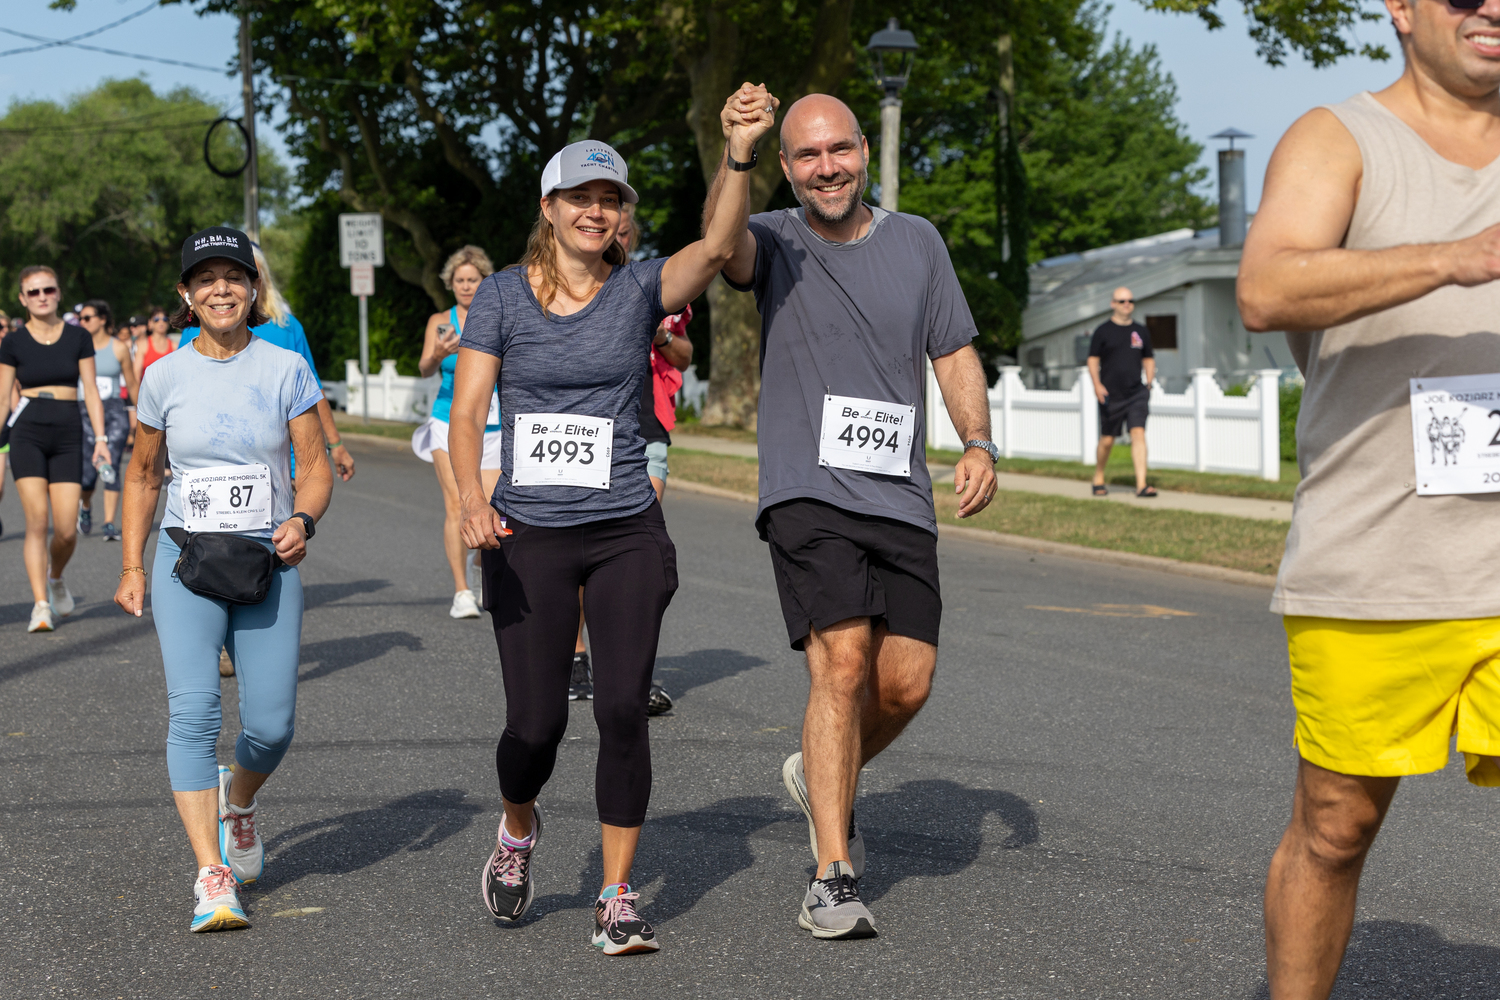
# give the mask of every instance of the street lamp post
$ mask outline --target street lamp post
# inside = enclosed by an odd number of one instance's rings
[[[247,162],[243,175],[245,232],[252,241],[259,242],[258,180],[257,145],[255,135],[255,117],[253,71],[250,22],[248,8],[242,6],[240,32],[240,56],[244,113],[243,122],[246,137],[248,141]]]
[[[873,33],[866,48],[874,55],[876,63],[876,81],[886,94],[881,102],[881,156],[880,160],[881,208],[893,212],[898,211],[899,193],[899,156],[901,101],[899,94],[908,81],[918,44],[912,32],[900,29],[896,18],[891,18],[886,28]]]

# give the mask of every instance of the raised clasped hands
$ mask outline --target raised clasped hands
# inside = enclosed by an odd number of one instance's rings
[[[763,85],[756,85],[746,82],[726,100],[721,116],[721,123],[730,154],[736,161],[745,162],[749,160],[758,141],[773,127],[779,102]]]

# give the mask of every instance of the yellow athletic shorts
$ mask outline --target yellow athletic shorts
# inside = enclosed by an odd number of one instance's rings
[[[1450,621],[1371,621],[1289,616],[1283,620],[1288,637],[1293,699],[1297,714],[1295,741],[1304,760],[1339,773],[1368,776],[1399,776],[1440,771],[1447,763],[1451,739],[1465,755],[1469,782],[1483,786],[1500,786],[1500,767],[1488,757],[1500,755],[1500,618]]]

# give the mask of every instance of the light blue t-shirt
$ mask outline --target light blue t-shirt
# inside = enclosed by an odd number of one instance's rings
[[[162,527],[183,526],[180,486],[184,472],[224,465],[264,464],[270,468],[272,495],[272,527],[244,534],[267,537],[293,513],[289,421],[312,408],[323,398],[320,383],[301,356],[254,336],[246,348],[231,358],[219,360],[206,357],[193,348],[176,350],[153,363],[147,371],[140,392],[137,414],[140,423],[163,430],[173,473]]]
[[[271,344],[299,354],[304,358],[309,368],[316,377],[317,367],[306,338],[304,328],[294,315],[288,312],[284,321],[285,325],[269,322],[250,328],[250,332]],[[179,349],[188,345],[200,332],[199,327],[188,327],[182,331],[179,342]],[[292,473],[295,477],[296,463],[294,454],[291,461]]]

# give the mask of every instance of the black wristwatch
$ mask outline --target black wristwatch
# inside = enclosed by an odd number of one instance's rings
[[[294,512],[291,516],[302,520],[304,524],[306,538],[310,539],[314,536],[316,531],[314,519],[308,514],[301,512]]]
[[[743,162],[735,160],[730,152],[726,143],[726,157],[728,169],[732,171],[741,172],[752,170],[756,165],[758,161],[758,152],[752,147],[752,156],[748,162]]]

